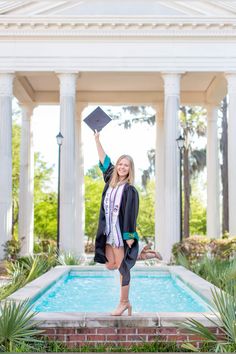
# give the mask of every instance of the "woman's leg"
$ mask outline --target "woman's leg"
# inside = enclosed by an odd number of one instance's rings
[[[107,261],[105,265],[107,269],[112,270],[118,269],[116,263],[115,255],[113,250],[115,249],[111,246],[112,245],[106,244],[105,254],[107,259],[109,260]]]
[[[122,247],[118,248],[113,248],[115,259],[118,270],[124,258],[124,248]],[[120,276],[121,285],[120,300],[121,301],[128,301],[129,295],[129,285],[125,286],[122,286],[122,276]]]
[[[132,313],[132,307],[130,303],[129,302],[129,285],[125,286],[122,286],[122,277],[120,274],[120,301],[115,311],[112,312],[112,315],[117,316],[123,315],[124,311],[128,310],[128,315],[131,315]],[[119,268],[124,258],[124,249],[123,247],[121,248],[117,248],[113,249],[116,261],[117,266],[119,270]]]

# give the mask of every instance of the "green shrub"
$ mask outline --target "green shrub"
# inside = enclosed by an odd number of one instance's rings
[[[185,239],[181,242],[174,244],[172,249],[172,253],[174,257],[174,260],[176,260],[178,256],[178,254],[181,254],[185,256],[190,263],[196,262],[205,257],[208,251],[209,239],[203,236],[192,236],[190,237]]]
[[[230,259],[231,257],[233,258],[235,257],[236,247],[236,237],[233,238],[225,237],[221,239],[215,239],[211,241],[209,245],[211,253],[211,254],[214,258],[221,259]]]
[[[5,258],[9,260],[16,260],[19,256],[19,255],[21,248],[21,243],[18,239],[14,238],[11,238],[13,239],[7,241],[4,245],[3,247],[5,255]]]
[[[204,236],[192,236],[185,239],[181,242],[174,244],[172,250],[173,257],[175,262],[178,262],[178,258],[180,254],[184,255],[190,264],[198,262],[207,256],[213,258],[221,260],[227,260],[235,258],[236,248],[236,237],[226,237],[219,239],[213,239],[211,240]]]

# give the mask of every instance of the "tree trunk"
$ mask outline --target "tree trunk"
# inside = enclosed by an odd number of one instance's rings
[[[223,197],[222,204],[223,204],[222,211],[222,234],[229,231],[229,225],[228,204],[228,134],[227,113],[227,98],[225,97],[223,101],[222,110],[222,132],[220,146],[221,144],[222,156],[221,174],[222,186],[222,199]]]
[[[183,151],[184,169],[184,174],[183,172],[184,178],[184,230],[183,234],[184,238],[190,237],[189,236],[189,229],[190,209],[190,192],[191,194],[190,185],[190,178],[189,159],[189,150],[187,146]]]

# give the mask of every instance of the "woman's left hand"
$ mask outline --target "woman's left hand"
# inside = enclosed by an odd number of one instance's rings
[[[132,239],[128,239],[130,240],[126,240],[127,245],[128,243],[128,245],[130,249],[131,247],[134,242],[134,240]]]

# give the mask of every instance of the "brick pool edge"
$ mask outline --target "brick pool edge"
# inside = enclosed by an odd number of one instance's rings
[[[189,342],[199,347],[202,343],[202,339],[194,334],[190,334],[183,330],[173,327],[129,327],[119,326],[117,327],[95,327],[91,328],[85,327],[84,328],[78,327],[50,327],[44,328],[45,330],[44,336],[51,341],[56,341],[62,343],[68,347],[68,348],[79,347],[86,345],[91,346],[104,345],[113,347],[116,346],[129,347],[133,345],[143,345],[144,343],[163,342],[169,343],[174,342],[179,346],[184,343]],[[213,327],[209,329],[218,337],[222,337],[218,328]]]

